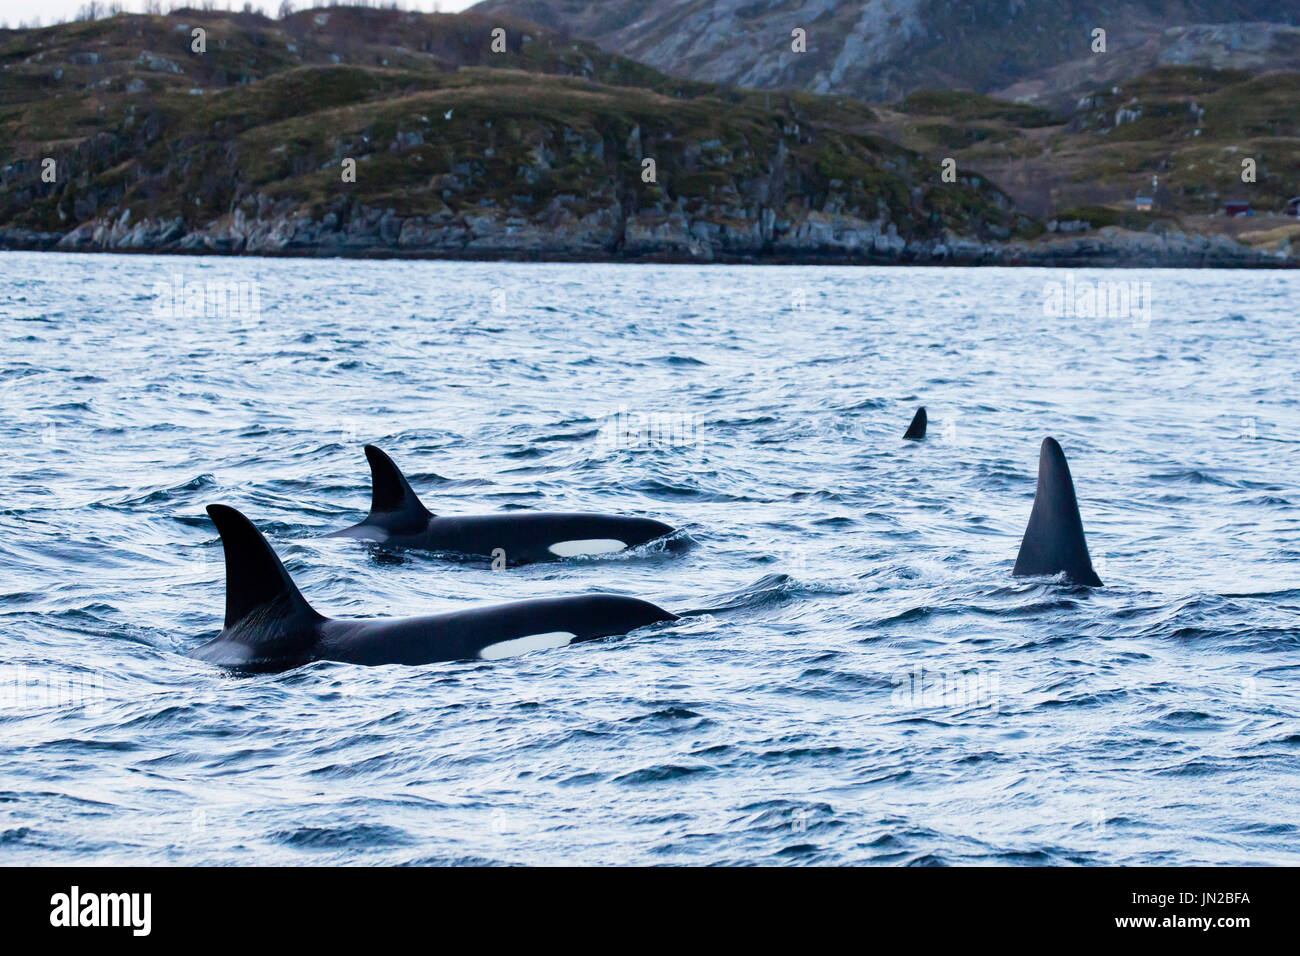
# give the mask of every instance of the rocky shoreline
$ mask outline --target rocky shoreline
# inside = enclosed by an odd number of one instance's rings
[[[810,94],[772,93],[680,80],[569,37],[542,30],[521,32],[514,47],[488,54],[491,22],[469,15],[440,17],[390,10],[334,8],[270,18],[185,10],[185,16],[119,16],[97,25],[93,44],[79,24],[15,31],[4,37],[3,141],[0,145],[0,248],[92,252],[487,260],[1247,268],[1295,267],[1300,254],[1290,222],[1243,234],[1249,246],[1226,234],[1235,225],[1208,219],[1211,198],[1240,180],[1234,153],[1261,128],[1291,128],[1290,94],[1300,74],[1265,80],[1224,71],[1184,70],[1139,78],[1064,117],[959,91],[939,91],[887,107]],[[1225,159],[1163,198],[1158,211],[1130,210],[1118,197],[1133,194],[1126,170],[1192,169],[1196,156],[1170,159],[1191,140],[1222,142]],[[1295,194],[1285,178],[1293,165],[1273,137],[1260,146],[1271,157],[1252,199],[1262,211]],[[1135,104],[1175,123],[1171,133],[1158,123],[1140,137],[1108,135]],[[167,57],[197,23],[222,40],[203,56]],[[1034,143],[1057,119],[1065,123],[1046,154]],[[1203,104],[1191,112],[1182,102],[1193,90]],[[1019,200],[997,184],[1003,178],[1016,181]],[[1078,184],[1102,190],[1087,199]]]
[[[889,222],[812,211],[797,222],[780,223],[769,210],[753,219],[711,223],[682,213],[625,215],[617,205],[578,217],[556,210],[542,220],[495,216],[488,210],[474,216],[397,216],[391,209],[353,208],[345,218],[331,212],[319,220],[295,213],[249,218],[240,211],[194,230],[180,219],[130,222],[127,214],[116,220],[94,219],[64,233],[0,228],[0,249],[124,253],[542,261],[627,261],[807,264],[901,264],[1096,267],[1293,268],[1300,263],[1293,251],[1259,251],[1226,237],[1172,232],[1136,232],[1115,228],[1026,240],[991,240],[946,234],[939,238],[906,241]]]

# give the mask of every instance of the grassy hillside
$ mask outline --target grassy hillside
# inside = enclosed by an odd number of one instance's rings
[[[1213,215],[1226,199],[1250,199],[1263,212],[1300,193],[1300,75],[1186,67],[1160,69],[1084,97],[1066,114],[962,91],[916,91],[891,107],[814,94],[750,91],[676,78],[534,26],[507,25],[505,52],[492,53],[494,20],[341,7],[304,11],[279,22],[255,15],[186,10],[167,16],[130,16],[0,33],[0,242],[28,247],[300,252],[309,254],[588,257],[912,259],[947,255],[948,236],[964,237],[968,258],[988,256],[991,242],[1042,237],[1056,221],[1142,232],[1218,232],[1273,251],[1288,247],[1294,220],[1259,218],[1247,228]],[[1150,188],[1159,176],[1156,210],[1133,211],[1127,201]],[[1256,160],[1257,182],[1241,183],[1241,159]],[[941,161],[957,160],[958,182],[941,181]],[[206,30],[206,52],[191,50],[193,29]],[[344,160],[355,160],[356,182],[343,181]],[[56,181],[42,179],[46,159],[55,161]],[[642,176],[646,159],[656,163],[653,182]]]
[[[1164,67],[1084,97],[1070,113],[1050,118],[1040,109],[958,92],[915,94],[893,108],[878,108],[873,129],[923,153],[950,153],[962,167],[988,174],[1028,212],[1043,218],[1073,218],[1081,208],[1091,207],[1093,224],[1148,224],[1173,217],[1189,228],[1206,228],[1198,219],[1219,214],[1226,199],[1247,199],[1261,212],[1280,211],[1288,199],[1300,193],[1300,73],[1276,72],[1253,76],[1247,72],[1196,67]],[[1157,208],[1149,214],[1124,217],[1113,207],[1105,217],[1095,211],[1152,193],[1153,178],[1158,179]],[[1256,182],[1242,182],[1242,159],[1256,160]]]
[[[600,214],[689,219],[734,231],[766,217],[773,236],[814,212],[888,222],[903,237],[939,235],[946,227],[968,235],[1006,236],[1030,223],[984,178],[944,185],[933,161],[869,131],[877,116],[858,102],[831,97],[756,93],[678,79],[535,27],[509,27],[507,53],[491,53],[491,30],[500,20],[330,7],[275,21],[256,15],[185,10],[168,16],[129,16],[0,34],[0,227],[65,233],[84,223],[177,220],[182,233],[226,218],[309,217],[340,229],[363,209],[456,223],[486,218],[537,226]],[[41,182],[41,160],[57,161],[58,182]],[[207,52],[191,52],[191,30],[206,29]],[[357,160],[357,182],[342,182],[343,159]],[[657,183],[642,182],[644,157],[656,160]]]

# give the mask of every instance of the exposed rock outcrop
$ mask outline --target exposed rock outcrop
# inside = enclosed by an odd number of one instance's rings
[[[640,213],[627,217],[617,205],[581,216],[567,215],[542,223],[487,211],[471,216],[397,216],[391,209],[359,208],[343,223],[332,214],[319,221],[302,215],[251,219],[239,214],[211,222],[204,228],[186,231],[179,219],[139,222],[94,220],[63,234],[0,229],[0,248],[108,252],[543,260],[557,261],[598,260],[702,262],[770,262],[1137,267],[1282,267],[1300,264],[1290,251],[1269,252],[1253,249],[1223,236],[1135,232],[1111,227],[1087,234],[1045,236],[1035,240],[992,241],[946,233],[940,237],[907,241],[898,235],[892,223],[814,212],[795,222],[778,223],[765,217],[721,223],[695,219],[680,211],[665,215]]]

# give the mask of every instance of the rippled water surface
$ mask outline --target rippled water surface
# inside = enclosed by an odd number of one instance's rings
[[[1151,320],[1044,318],[1045,270],[468,264],[0,254],[0,624],[1,862],[204,863],[1300,863],[1300,569],[1297,273],[1208,271],[1078,272],[1073,279],[1151,282]],[[278,675],[234,678],[184,655],[219,630],[224,606],[222,549],[203,507],[215,501],[240,507],[264,530],[313,606],[331,616],[409,615],[598,589],[639,596],[688,616],[663,629],[500,661],[368,668],[322,662]],[[370,493],[363,443],[379,443],[402,465],[432,511],[447,514],[541,508],[645,514],[681,527],[680,548],[495,571],[487,564],[387,553],[321,534],[363,517]],[[1095,591],[1010,575],[1033,495],[1038,443],[1048,433],[1060,439],[1073,470],[1094,561],[1107,586]],[[256,282],[260,316],[171,317],[153,286],[182,280]],[[669,425],[668,444],[600,431],[618,410]],[[931,412],[926,442],[900,440],[917,404]]]

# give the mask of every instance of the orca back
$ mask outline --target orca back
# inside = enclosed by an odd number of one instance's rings
[[[364,522],[326,535],[372,540],[388,546],[482,557],[503,558],[510,566],[622,550],[674,533],[673,527],[649,518],[594,514],[515,511],[485,515],[437,516],[425,508],[396,464],[381,450],[371,444],[364,447],[372,475],[372,507]]]
[[[918,408],[908,428],[903,436],[905,440],[921,440],[925,438],[928,419],[926,408],[923,406]]]
[[[1040,452],[1037,486],[1033,506],[1013,571],[1013,576],[1049,576],[1064,573],[1069,582],[1098,588],[1103,584],[1093,568],[1087,546],[1070,469],[1060,445],[1053,437],[1043,439]]]
[[[380,527],[392,534],[413,534],[425,529],[433,515],[422,503],[401,471],[387,454],[373,445],[365,445],[364,450],[372,473],[372,501],[370,513],[363,524]]]
[[[535,599],[494,606],[469,608],[426,617],[395,619],[333,619],[322,625],[319,651],[321,658],[365,665],[392,664],[422,665],[435,662],[478,659],[495,660],[518,651],[560,646],[618,635],[656,623],[675,621],[678,616],[641,599],[609,594],[592,594],[568,597]],[[529,644],[529,640],[544,639],[542,643]]]
[[[209,505],[207,510],[221,537],[225,556],[226,578],[226,611],[224,628],[218,637],[193,651],[192,656],[223,666],[252,670],[277,670],[310,659],[320,623],[326,620],[310,607],[263,536],[243,514],[225,505]]]

